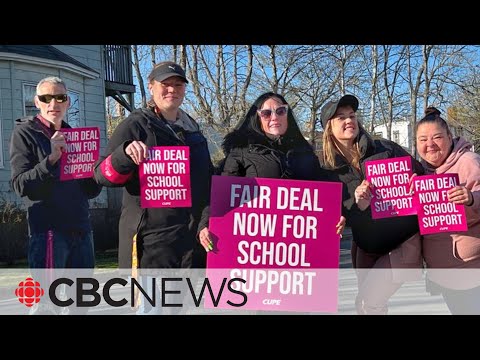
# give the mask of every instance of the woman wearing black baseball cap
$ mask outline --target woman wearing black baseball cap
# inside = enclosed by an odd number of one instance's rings
[[[118,125],[109,141],[106,152],[100,159],[95,169],[95,177],[98,182],[109,187],[124,187],[122,209],[119,225],[119,268],[132,268],[132,262],[138,257],[138,267],[146,269],[205,267],[208,238],[201,246],[197,240],[197,232],[199,224],[210,197],[210,181],[213,170],[206,139],[201,132],[199,126],[195,120],[180,108],[185,96],[187,80],[184,68],[170,60],[156,64],[148,77],[148,87],[151,97],[146,108],[135,110]],[[156,146],[189,146],[189,160],[191,181],[191,207],[168,207],[142,208],[140,198],[139,166],[141,162],[147,158],[149,148]]]
[[[351,227],[353,236],[352,249],[352,262],[355,269],[422,268],[419,228],[416,215],[391,218],[373,219],[369,207],[372,194],[370,183],[365,180],[364,163],[369,160],[375,160],[409,156],[408,152],[396,143],[385,139],[373,139],[358,120],[356,112],[359,106],[359,100],[354,95],[346,95],[335,101],[330,101],[321,109],[321,121],[324,129],[323,142],[323,164],[325,168],[333,170],[345,185],[343,193],[343,214],[347,219],[347,226]],[[388,300],[398,289],[406,279],[399,275],[404,275],[409,272],[398,272],[383,270],[378,271],[358,270],[357,273],[359,290],[356,301],[357,313],[362,314],[386,314],[388,310],[387,305]],[[421,175],[423,171],[421,164],[412,157],[412,165],[416,174]]]

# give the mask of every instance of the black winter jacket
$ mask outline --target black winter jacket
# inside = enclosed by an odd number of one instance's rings
[[[201,133],[197,124],[190,118],[197,128],[197,131],[180,130],[177,137],[162,118],[158,117],[151,109],[136,109],[128,117],[117,126],[109,142],[105,155],[101,157],[95,169],[95,176],[98,182],[106,186],[113,187],[124,186],[121,218],[119,225],[119,268],[132,268],[132,237],[137,233],[137,243],[140,268],[160,268],[165,267],[161,259],[162,253],[157,249],[164,248],[168,251],[181,256],[194,248],[196,241],[197,228],[204,209],[209,203],[211,176],[213,169],[205,137]],[[142,141],[149,147],[156,146],[175,146],[188,145],[190,149],[190,163],[192,194],[192,208],[153,208],[141,209],[140,204],[140,189],[138,171],[139,167],[125,154],[125,149],[133,140]],[[113,183],[103,167],[108,163],[115,172],[124,176],[122,181]],[[185,263],[182,267],[189,267]],[[156,249],[151,252],[147,249]]]
[[[419,231],[417,216],[403,216],[391,218],[376,219],[372,219],[370,207],[363,211],[360,210],[356,204],[354,194],[355,190],[365,178],[365,161],[411,156],[409,153],[396,143],[385,139],[378,139],[374,140],[362,133],[360,136],[359,145],[361,154],[361,172],[347,163],[343,157],[337,154],[336,163],[341,165],[334,170],[337,175],[339,180],[345,184],[343,188],[343,214],[347,220],[347,225],[352,228],[353,239],[360,248],[369,253],[381,254],[385,254],[396,248],[410,237]],[[423,175],[424,171],[420,163],[412,157],[412,163],[413,171],[419,175]]]
[[[222,175],[232,176],[293,179],[298,180],[313,180],[330,181],[330,176],[328,171],[321,169],[319,161],[309,144],[305,142],[297,143],[292,139],[288,140],[282,138],[275,140],[270,139],[266,136],[253,131],[245,132],[247,131],[236,130],[226,136],[223,144],[225,152],[227,156],[223,163]]]
[[[54,131],[48,129],[36,117],[32,116],[16,120],[10,143],[10,156],[12,185],[16,194],[23,197],[27,210],[29,229],[30,234],[44,233],[49,230],[55,230],[65,232],[91,232],[88,199],[97,197],[102,188],[92,178],[66,181],[59,181],[60,171],[59,161],[52,167],[48,161],[48,156],[51,152],[50,138]],[[63,122],[61,128],[71,128],[67,123]]]

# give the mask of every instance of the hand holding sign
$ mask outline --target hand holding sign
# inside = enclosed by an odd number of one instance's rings
[[[62,132],[56,131],[50,140],[51,148],[51,153],[48,157],[48,159],[51,165],[54,165],[61,157],[64,150],[65,152],[66,146],[66,141],[64,136]]]
[[[141,141],[133,141],[125,148],[125,152],[127,156],[129,156],[136,165],[138,165],[142,162],[149,157],[148,152],[148,147]]]
[[[473,203],[473,196],[470,190],[463,186],[458,185],[453,188],[447,191],[448,201],[453,202],[453,203],[462,205],[471,206]]]
[[[361,184],[356,188],[355,193],[355,200],[358,206],[362,211],[366,209],[370,204],[370,200],[372,197],[372,191],[371,193],[372,186],[369,181],[365,180],[363,180]]]
[[[341,216],[339,222],[336,226],[336,234],[340,235],[341,238],[344,230],[346,223],[346,218],[343,216]]]
[[[202,245],[206,252],[213,250],[213,243],[210,236],[210,233],[207,227],[205,227],[200,231],[199,236],[200,244]]]

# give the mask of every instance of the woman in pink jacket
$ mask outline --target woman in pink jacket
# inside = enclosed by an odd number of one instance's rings
[[[453,203],[465,205],[468,228],[466,232],[454,233],[450,232],[425,235],[423,239],[423,254],[428,270],[429,284],[441,292],[452,314],[480,314],[480,155],[471,151],[472,145],[462,137],[454,138],[446,122],[440,115],[440,111],[433,107],[428,107],[424,118],[417,123],[416,130],[417,151],[421,158],[426,174],[458,173],[460,185],[456,186],[448,191],[448,200]]]

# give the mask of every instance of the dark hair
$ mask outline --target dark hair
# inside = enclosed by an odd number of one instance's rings
[[[276,98],[283,104],[288,106],[287,116],[288,124],[286,133],[281,137],[308,144],[300,130],[297,123],[292,110],[288,103],[282,95],[272,92],[268,92],[259,96],[254,102],[247,112],[245,116],[236,127],[236,130],[248,132],[252,130],[259,134],[264,135],[265,134],[261,126],[261,121],[257,112],[268,99],[272,98]]]
[[[452,136],[451,132],[447,123],[444,119],[440,116],[441,114],[440,110],[432,106],[429,106],[425,111],[425,115],[422,119],[417,122],[415,129],[415,131],[417,131],[420,125],[428,123],[435,123],[437,124],[444,129],[445,129],[448,135]]]

